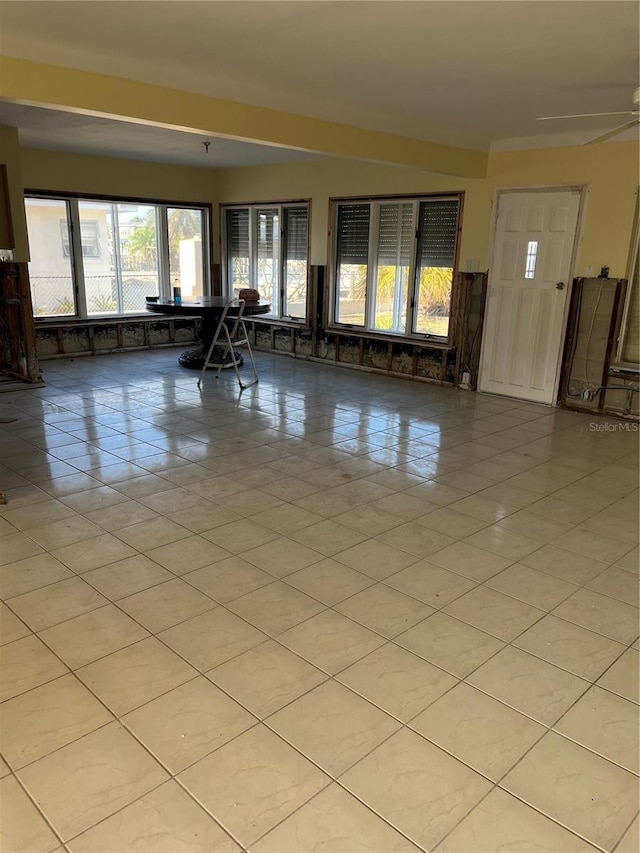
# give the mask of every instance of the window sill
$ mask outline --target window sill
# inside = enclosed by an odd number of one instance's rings
[[[145,312],[134,314],[85,318],[65,316],[58,318],[50,317],[44,318],[34,317],[36,327],[61,326],[68,326],[116,324],[122,324],[130,322],[151,321],[156,321],[159,319],[170,319],[174,320],[179,319],[193,320],[195,317],[183,316],[185,317],[177,317],[174,315]]]
[[[609,369],[611,373],[622,374],[632,374],[636,376],[640,373],[640,365],[629,364],[625,363],[619,363],[617,364],[612,364]]]
[[[243,320],[268,325],[272,325],[278,327],[283,327],[296,329],[306,331],[311,331],[311,326],[308,321],[304,320],[281,319],[273,317],[258,315],[253,316],[249,315],[244,315]]]
[[[452,350],[456,348],[445,339],[441,338],[431,338],[412,336],[413,337],[390,334],[363,329],[359,327],[335,326],[326,326],[326,333],[344,336],[377,340],[392,343],[421,347],[426,349],[447,350]]]

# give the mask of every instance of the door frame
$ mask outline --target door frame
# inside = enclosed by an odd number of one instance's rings
[[[586,210],[590,184],[585,182],[580,184],[553,185],[542,185],[515,187],[495,187],[491,203],[491,222],[489,239],[486,305],[488,304],[491,278],[495,251],[499,204],[501,197],[510,194],[525,194],[563,192],[577,192],[579,196],[578,214],[567,283],[567,293],[563,313],[558,355],[555,371],[551,406],[557,407],[560,389],[562,359],[567,333],[569,312],[578,252],[582,245]],[[480,374],[482,370],[485,341],[483,336],[480,350],[478,380],[477,385],[480,386]]]

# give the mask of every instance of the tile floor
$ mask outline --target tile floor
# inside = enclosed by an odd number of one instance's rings
[[[529,404],[259,354],[260,384],[240,395],[232,376],[210,377],[199,394],[194,374],[177,367],[175,350],[45,362],[46,387],[0,397],[0,484],[8,498],[0,510],[2,685],[0,716],[3,851],[148,851],[251,851],[280,853],[386,851],[617,851],[638,851],[638,434],[620,424]]]

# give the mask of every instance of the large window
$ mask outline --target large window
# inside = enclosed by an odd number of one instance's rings
[[[637,370],[640,368],[640,289],[639,278],[640,256],[640,212],[639,208],[640,192],[639,186],[636,207],[636,212],[629,263],[627,297],[623,317],[618,354],[618,360],[620,364]]]
[[[59,198],[28,196],[25,200],[31,259],[29,269],[34,315],[42,318],[59,316],[96,317],[125,315],[144,311],[146,296],[170,297],[172,287],[181,286],[184,299],[196,299],[208,292],[208,208],[105,199]]]
[[[335,202],[333,210],[333,260],[331,270],[332,300],[331,323],[376,332],[406,336],[426,336],[446,339],[449,334],[451,297],[456,260],[461,198],[457,195],[448,197],[348,202]]]
[[[308,252],[308,204],[287,204],[236,206],[223,208],[225,289],[228,294],[237,293],[240,289],[254,288],[273,305],[269,316],[281,319],[304,320],[307,316]]]

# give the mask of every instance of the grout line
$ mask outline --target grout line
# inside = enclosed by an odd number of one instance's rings
[[[223,608],[224,609],[228,611],[226,612],[232,613],[237,618],[241,618],[231,610],[223,605],[222,605],[210,596],[209,596],[214,603],[214,608],[217,604],[217,606],[222,606]],[[274,582],[280,581],[283,582],[289,586],[292,586],[289,584],[287,584],[286,577],[288,577],[289,576],[285,576],[282,578],[278,578],[274,576]],[[382,585],[387,586],[389,585],[384,582],[389,579],[382,579],[382,581],[376,580],[378,579],[371,578],[371,580],[375,583],[377,582],[378,584],[382,583]],[[396,638],[391,638],[384,636],[386,635],[380,635],[382,636],[384,641],[387,642],[391,642],[395,644],[394,642]],[[281,646],[282,644],[278,641],[277,636],[272,636],[267,634],[267,637],[268,635],[269,639],[274,640],[280,644]],[[466,465],[462,466],[462,468],[470,467],[470,465],[476,464],[476,462],[472,460]],[[493,413],[491,412],[489,412],[483,417],[488,418],[494,417]],[[526,441],[523,441],[522,446],[524,446],[531,443],[530,440],[527,439]],[[163,472],[161,470],[160,474],[157,474],[157,472],[151,472],[149,473],[156,474],[160,477]],[[369,700],[365,700],[368,702],[374,706],[375,707],[379,707],[375,705],[376,704],[372,702]],[[360,475],[356,478],[362,480],[363,479],[365,475]],[[234,656],[236,657],[240,656],[245,653],[244,650],[243,652],[239,652],[238,655]],[[238,702],[238,704],[242,705],[242,703],[239,703],[238,700],[234,699],[234,697],[230,697],[236,702]],[[507,427],[507,429],[508,430],[514,429],[512,428],[514,427],[511,426]],[[56,495],[51,495],[50,497],[54,499],[56,499]],[[477,583],[476,582],[476,587],[475,585],[474,589],[477,589],[477,586],[482,585]],[[333,610],[336,612],[340,612],[339,611],[335,611],[335,609],[334,607],[330,607],[332,608],[327,608]],[[502,431],[501,429],[497,429],[498,430],[494,431],[498,433]],[[110,483],[109,484],[105,484],[112,487],[115,485]],[[416,558],[415,562],[419,561],[422,558]],[[406,724],[402,724],[401,727],[407,727]],[[615,503],[617,499],[616,499],[612,501],[611,504]],[[114,602],[110,602],[113,603],[116,607],[118,603]],[[301,752],[302,751],[295,749],[303,755],[305,754]],[[175,654],[177,654],[172,648],[171,651]],[[172,691],[166,691],[166,693],[160,695],[167,695],[165,694]],[[345,670],[340,670],[339,672],[334,675],[338,675],[340,671],[341,672]],[[542,418],[536,418],[536,420],[542,420]],[[455,570],[452,570],[446,569],[444,570],[453,571],[454,571],[455,574]],[[355,661],[354,662],[348,665],[348,666],[352,666]],[[475,439],[471,438],[468,440],[472,441]],[[549,611],[544,611],[545,616],[546,614]],[[325,554],[321,557],[324,559],[325,558]],[[572,527],[578,526],[580,525],[572,525]],[[430,662],[427,663],[429,663],[433,666],[434,664]],[[366,807],[373,811],[369,806]],[[633,546],[631,544],[630,549],[631,550]],[[194,535],[202,535],[200,534],[191,534]],[[296,700],[292,700],[292,702],[297,701],[297,698]],[[290,502],[286,502],[286,504],[290,504]],[[420,601],[420,599],[416,599],[414,600]],[[445,606],[446,606],[451,602],[448,602]],[[438,610],[441,610],[443,608],[438,608]],[[130,618],[129,614],[125,614]],[[555,664],[551,664],[549,665],[555,666]],[[218,687],[218,685],[215,686],[219,688],[217,689],[222,689]],[[472,494],[479,494],[476,492]],[[77,576],[81,576],[82,575],[78,575],[76,572]],[[414,598],[413,596],[409,596],[409,597]],[[198,677],[199,676],[194,676],[194,678]],[[251,408],[249,408],[249,411],[251,411]],[[423,480],[423,482],[428,482],[424,480]],[[582,525],[585,522],[581,522]],[[179,577],[182,577],[178,575],[177,577],[181,578]],[[406,595],[408,593],[402,593]],[[188,619],[187,619],[183,621],[188,621]],[[500,652],[496,652],[497,655]],[[179,655],[177,656],[181,657],[183,656]],[[364,657],[368,656],[366,655],[362,656]],[[364,659],[362,658],[358,659],[360,660]],[[333,678],[335,677],[331,676],[329,677]],[[341,685],[344,687],[347,685]],[[390,713],[388,712],[384,712],[388,714]],[[392,716],[393,718],[393,714],[388,716]],[[402,729],[398,729],[399,732]],[[459,759],[455,759],[459,761],[461,760]],[[500,455],[498,454],[492,454],[495,455]],[[311,688],[311,690],[314,689],[316,688]],[[310,692],[312,691],[307,691],[307,693]],[[416,653],[408,652],[414,654]],[[334,442],[337,443],[341,443],[339,442]],[[544,547],[542,544],[541,547]],[[102,568],[100,567],[95,567],[98,568]],[[520,600],[518,599],[513,599],[516,600]],[[193,617],[188,617],[191,618],[195,618]],[[299,624],[303,624],[301,623],[296,623]],[[369,627],[368,630],[371,630]],[[148,700],[151,701],[155,701],[153,700]],[[541,464],[545,464],[547,463],[543,463]],[[334,558],[330,558],[328,559],[332,559]],[[110,565],[112,564],[108,564],[106,565]],[[232,602],[228,602],[226,603],[230,603]],[[544,618],[543,616],[540,618]],[[66,620],[64,621],[68,621],[70,620]],[[245,621],[247,620],[243,620],[241,621]],[[303,622],[305,621],[307,620],[303,620]],[[184,623],[180,623],[178,624],[182,624]],[[250,624],[252,623],[248,623],[246,624]],[[503,641],[501,640],[501,642],[505,642]],[[201,674],[200,672],[197,674]],[[223,692],[227,692],[225,691],[223,690]],[[358,695],[357,693],[354,695]],[[307,694],[303,694],[301,695],[305,695]],[[289,703],[287,704],[291,704],[293,703]],[[287,707],[286,705],[283,707]],[[388,821],[384,821],[386,822],[388,823]],[[192,533],[191,531],[188,532]],[[482,666],[483,664],[479,665]],[[441,750],[441,747],[437,747],[440,748]],[[569,427],[565,428],[568,429],[568,428]],[[402,523],[402,522],[403,521],[399,522]],[[585,586],[583,585],[582,585],[583,587]],[[199,592],[201,592],[200,589]],[[358,624],[357,621],[356,624]],[[286,645],[285,648],[287,648]],[[294,654],[296,653],[294,652],[293,652]],[[419,654],[418,657],[420,657]],[[460,681],[457,682],[460,683]],[[85,687],[87,686],[85,685],[84,685]],[[544,735],[545,734],[541,735],[544,736]],[[463,764],[465,763],[463,762],[462,762]],[[538,466],[533,466],[536,467]],[[80,472],[83,473],[85,472]],[[411,487],[406,487],[409,488]],[[400,490],[403,491],[405,490]],[[427,558],[428,560],[428,555]],[[118,561],[113,561],[116,562]],[[299,570],[294,570],[297,571]],[[420,602],[423,603],[425,602]],[[343,615],[345,614],[340,614]],[[434,614],[429,614],[432,615]],[[309,617],[312,618],[314,617]],[[349,618],[351,617],[346,617]],[[428,618],[430,617],[425,617]],[[138,620],[133,620],[136,621]],[[352,620],[355,621],[357,620]],[[251,626],[254,627],[256,626]],[[367,627],[369,626],[364,626]],[[527,630],[529,629],[524,629]],[[591,629],[586,629],[589,630]],[[231,658],[234,659],[236,658]],[[349,667],[344,667],[347,668]],[[36,689],[38,688],[33,688]],[[351,688],[346,688],[349,689]],[[299,698],[301,697],[296,697]],[[433,700],[436,701],[438,700]],[[380,709],[383,710],[385,709]],[[423,712],[418,712],[421,713]],[[358,759],[361,760],[363,759]],[[592,843],[594,842],[589,842]],[[455,446],[454,444],[453,446]],[[340,464],[339,462],[338,464]],[[563,488],[562,486],[561,488]],[[489,526],[488,524],[487,526]],[[287,536],[286,538],[288,538]],[[295,541],[294,539],[293,541]],[[214,563],[213,565],[215,565]],[[411,565],[413,565],[412,563]],[[401,569],[400,571],[402,571]],[[174,572],[173,574],[175,574]],[[367,577],[369,577],[368,575]],[[465,577],[464,575],[463,577]],[[352,597],[351,595],[350,597]],[[615,598],[614,600],[616,600]],[[526,601],[525,603],[527,603]],[[428,604],[427,606],[429,606]],[[90,612],[92,612],[91,610]],[[74,616],[73,618],[75,618]],[[473,627],[475,627],[474,625]],[[583,627],[582,625],[581,627]],[[476,630],[478,630],[477,628]],[[374,633],[376,633],[375,631]],[[168,648],[170,648],[169,646]],[[549,663],[548,661],[547,663]],[[187,681],[186,683],[188,683]],[[326,683],[325,681],[324,683]],[[339,681],[338,683],[340,683]],[[175,689],[174,687],[173,689]],[[227,695],[229,695],[228,693]],[[440,698],[439,696],[438,698]],[[499,699],[498,701],[500,701]],[[576,701],[578,701],[577,699]],[[430,704],[432,704],[431,702]],[[521,711],[520,713],[522,713]],[[375,748],[377,748],[376,746]],[[149,751],[148,749],[147,751]],[[152,754],[151,752],[150,754]],[[369,752],[368,754],[370,754]],[[476,770],[475,772],[477,772]],[[508,772],[510,772],[509,770]],[[338,784],[340,784],[339,782]],[[382,819],[384,820],[384,818]],[[533,421],[533,418],[532,419]],[[513,563],[512,564],[513,566]],[[603,570],[604,572],[604,569]],[[188,584],[188,581],[187,582]],[[162,643],[162,640],[161,641]],[[146,747],[145,748],[146,750]],[[446,750],[445,751],[446,753]]]

